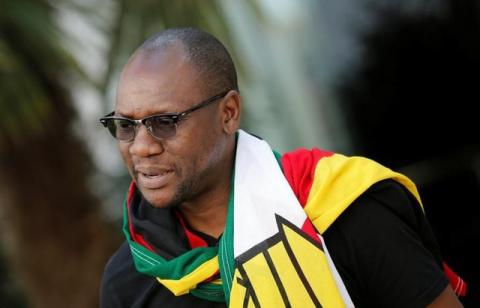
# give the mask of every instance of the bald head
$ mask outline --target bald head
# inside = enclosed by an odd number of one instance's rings
[[[238,90],[237,76],[234,64],[230,55],[222,43],[213,36],[203,31],[193,28],[175,28],[162,31],[155,34],[146,40],[140,47],[138,51],[155,56],[155,53],[160,53],[171,47],[176,45],[180,42],[186,57],[189,62],[198,72],[204,91],[210,94],[217,93],[228,90]]]

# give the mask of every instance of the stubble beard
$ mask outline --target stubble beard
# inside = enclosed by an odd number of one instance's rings
[[[178,185],[174,195],[171,200],[171,201],[166,204],[165,208],[179,208],[181,204],[193,198],[199,186],[199,182],[197,178],[191,178],[184,181]]]

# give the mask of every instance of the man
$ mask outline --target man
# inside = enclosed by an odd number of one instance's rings
[[[100,120],[118,141],[119,149],[133,180],[124,205],[124,233],[127,240],[107,263],[101,287],[101,307],[223,307],[227,306],[302,307],[425,307],[461,307],[442,269],[438,250],[422,211],[422,205],[414,185],[404,176],[363,158],[350,158],[324,151],[303,149],[282,155],[272,151],[266,142],[239,130],[241,102],[234,65],[224,46],[211,35],[197,29],[183,28],[163,31],[148,39],[132,56],[122,71],[119,83],[115,111]],[[463,282],[457,279],[456,291]]]

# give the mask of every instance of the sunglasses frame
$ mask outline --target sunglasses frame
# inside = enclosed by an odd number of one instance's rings
[[[177,127],[177,123],[189,114],[195,111],[207,106],[220,99],[225,97],[230,91],[230,90],[213,96],[205,100],[193,105],[192,107],[184,111],[177,113],[167,113],[157,114],[151,115],[141,119],[132,119],[118,116],[114,116],[115,110],[105,116],[99,119],[103,126],[107,128],[113,137],[120,141],[125,142],[130,142],[134,140],[137,133],[137,129],[140,124],[144,125],[151,136],[159,140],[175,136]],[[170,135],[160,136],[156,136],[153,132],[152,125],[146,125],[147,121],[152,118],[156,118],[167,119],[172,122],[174,127]],[[116,120],[122,120],[132,124],[133,129],[133,133],[131,138],[123,140],[124,139],[118,139],[114,131],[110,129],[109,123]]]

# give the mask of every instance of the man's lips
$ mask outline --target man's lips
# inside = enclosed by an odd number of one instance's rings
[[[163,168],[145,167],[136,167],[135,169],[137,184],[141,187],[149,189],[157,189],[162,187],[168,184],[174,174],[172,169]]]

